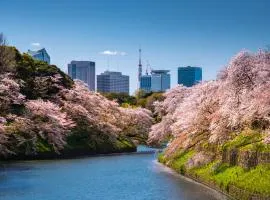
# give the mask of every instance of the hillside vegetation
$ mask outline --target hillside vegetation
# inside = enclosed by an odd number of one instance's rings
[[[99,94],[88,90],[87,86],[81,81],[74,81],[54,65],[49,65],[44,62],[33,60],[28,54],[20,54],[16,49],[5,44],[2,35],[2,43],[0,39],[0,159],[48,158],[83,155],[102,153],[106,153],[130,151],[135,151],[136,147],[132,140],[141,137],[146,138],[152,123],[151,111],[141,108],[122,108],[115,101],[111,101]]]
[[[161,122],[152,126],[148,142],[152,145],[158,145],[165,141],[168,141],[168,146],[164,152],[159,158],[161,162],[173,168],[181,173],[220,189],[239,199],[251,199],[258,195],[260,199],[269,198],[270,194],[270,75],[270,53],[265,51],[260,51],[255,54],[247,52],[242,52],[235,56],[224,70],[219,73],[217,80],[204,82],[190,88],[184,87],[180,85],[170,90],[164,94],[165,101],[155,103],[155,110],[157,115],[161,118]]]

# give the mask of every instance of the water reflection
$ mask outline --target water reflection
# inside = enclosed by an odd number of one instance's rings
[[[9,200],[58,200],[62,199],[73,200],[120,200],[124,199],[131,200],[210,200],[220,199],[213,192],[197,184],[184,180],[167,168],[164,167],[156,162],[153,154],[134,154],[132,155],[123,155],[64,160],[19,162],[1,167],[0,174],[0,199]]]

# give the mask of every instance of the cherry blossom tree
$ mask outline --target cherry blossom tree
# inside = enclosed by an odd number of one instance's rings
[[[26,115],[28,119],[33,120],[35,123],[33,128],[37,135],[38,135],[42,138],[47,140],[49,144],[51,144],[56,152],[64,148],[66,136],[70,133],[70,129],[75,126],[74,122],[68,117],[66,112],[63,112],[61,108],[57,105],[49,101],[44,101],[40,99],[38,100],[31,100],[26,102],[25,104],[28,111],[27,115]]]
[[[122,130],[118,126],[118,122],[120,115],[120,111],[116,102],[107,100],[106,98],[99,94],[88,90],[87,86],[81,81],[76,80],[73,88],[69,90],[63,90],[61,95],[64,100],[66,110],[71,116],[76,118],[76,113],[78,112],[80,116],[87,120],[90,126],[95,127],[103,132],[106,132],[110,134],[117,134]],[[77,111],[81,108],[84,108],[79,111]]]
[[[6,112],[12,105],[16,105],[23,104],[25,97],[20,92],[20,85],[13,79],[11,74],[2,74],[4,75],[0,75],[0,113]]]
[[[172,129],[171,127],[175,120],[173,116],[175,112],[175,111],[178,107],[188,95],[189,93],[189,88],[184,87],[181,85],[179,85],[167,91],[164,95],[165,98],[164,101],[156,102],[154,103],[155,107],[155,111],[158,116],[162,118],[161,122],[156,124],[152,126],[151,131],[149,135],[148,143],[153,145],[159,143],[161,143],[164,139],[165,138],[169,137],[172,133]]]
[[[64,90],[61,95],[64,100],[64,107],[66,111],[72,118],[76,122],[81,121],[79,123],[88,122],[84,125],[101,132],[113,135],[117,135],[121,133],[143,134],[147,134],[152,124],[152,120],[150,112],[149,110],[138,108],[120,108],[118,104],[114,101],[111,101],[99,94],[88,90],[87,86],[81,81],[76,80],[73,88],[69,90]]]
[[[153,118],[151,116],[151,111],[143,108],[120,108],[121,113],[121,117],[119,122],[121,125],[121,129],[122,129],[121,133],[130,136],[134,136],[143,138],[147,138],[151,127],[153,122]]]
[[[165,93],[165,101],[156,103],[156,111],[162,118],[161,122],[153,126],[150,133],[149,142],[160,142],[169,135],[173,135],[173,139],[167,151],[171,153],[180,148],[187,148],[201,142],[195,138],[198,138],[203,141],[208,141],[212,143],[222,143],[230,138],[230,133],[233,132],[237,133],[246,128],[255,128],[260,129],[265,136],[265,142],[269,144],[270,138],[269,134],[270,120],[270,53],[266,51],[260,51],[255,54],[247,52],[241,52],[234,57],[225,69],[220,72],[218,79],[214,81],[204,82],[190,88],[186,88],[178,86]]]

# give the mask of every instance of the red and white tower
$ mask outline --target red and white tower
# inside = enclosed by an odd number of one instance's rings
[[[142,73],[142,69],[141,54],[141,47],[139,50],[139,58],[138,73],[138,88],[140,88],[140,84]]]

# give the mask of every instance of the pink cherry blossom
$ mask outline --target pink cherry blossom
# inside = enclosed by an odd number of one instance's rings
[[[225,69],[220,72],[217,80],[205,82],[201,83],[190,88],[179,86],[173,88],[164,94],[165,98],[164,102],[159,102],[155,103],[155,110],[162,119],[159,123],[153,126],[149,135],[149,143],[162,142],[168,135],[173,137],[168,150],[171,153],[178,148],[187,148],[192,145],[196,145],[196,137],[199,136],[204,140],[214,143],[222,143],[230,138],[230,133],[234,132],[236,133],[246,128],[259,128],[264,136],[267,143],[269,142],[270,116],[270,52],[260,51],[255,54],[247,52],[241,52],[234,57]]]

